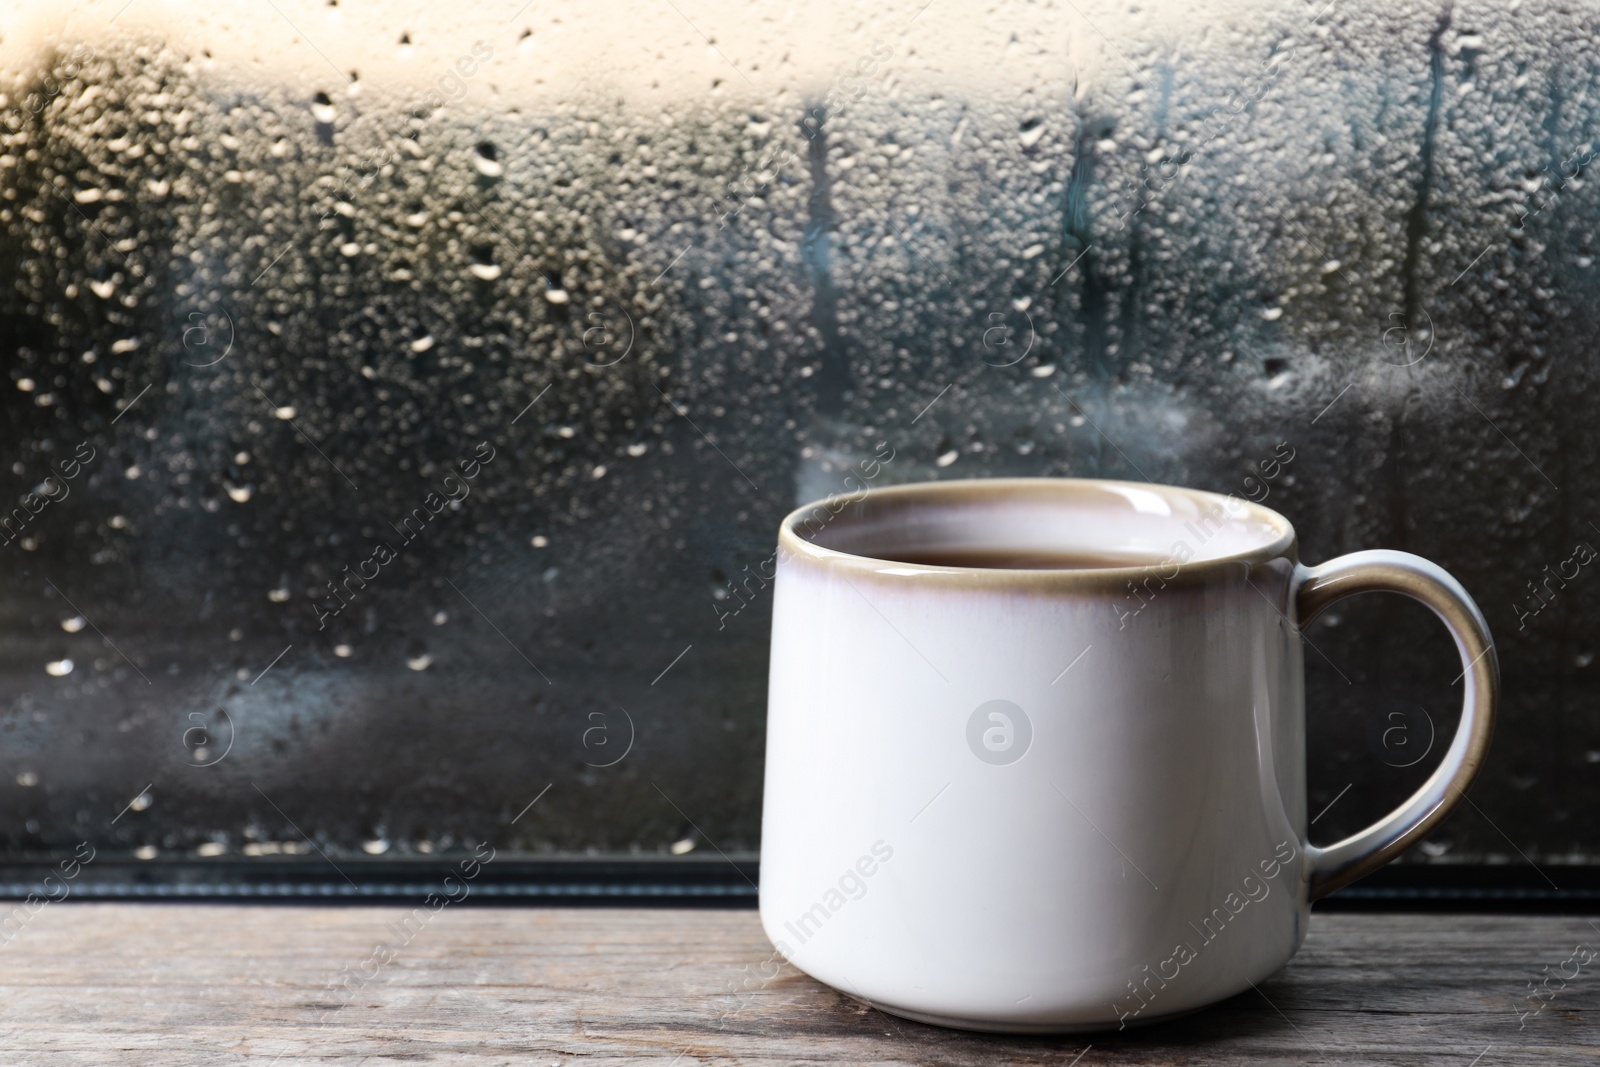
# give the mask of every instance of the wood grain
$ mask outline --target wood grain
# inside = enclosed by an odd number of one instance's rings
[[[1600,947],[1600,924],[1573,917],[1333,914],[1316,916],[1306,945],[1286,969],[1253,991],[1180,1021],[1136,1031],[1071,1038],[1010,1038],[954,1032],[883,1015],[785,966],[767,981],[761,965],[773,956],[752,910],[446,907],[406,936],[395,927],[409,908],[61,903],[45,906],[1,950],[0,1062],[25,1064],[380,1064],[384,1063],[652,1065],[666,1067],[719,1064],[1192,1064],[1345,1063],[1493,1065],[1600,1062],[1600,958],[1588,964],[1533,1016],[1528,983],[1556,970],[1580,942]],[[380,942],[399,948],[385,964],[372,959]]]

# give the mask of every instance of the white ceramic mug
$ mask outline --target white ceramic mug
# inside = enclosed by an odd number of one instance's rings
[[[1312,568],[1298,564],[1293,527],[1274,511],[1230,497],[1166,486],[1083,480],[1013,479],[899,485],[798,509],[783,522],[775,588],[759,906],[765,932],[793,964],[824,982],[897,1015],[962,1028],[1025,1032],[1117,1028],[1190,1011],[1247,989],[1283,966],[1304,940],[1312,900],[1383,865],[1447,816],[1479,769],[1491,737],[1499,675],[1486,621],[1460,585],[1437,565],[1403,552],[1361,551]],[[1448,627],[1461,657],[1465,687],[1461,722],[1441,765],[1402,807],[1366,830],[1325,849],[1306,842],[1302,627],[1339,598],[1370,591],[1400,592],[1429,606]],[[1061,570],[917,563],[984,552],[1118,557],[1130,565]]]

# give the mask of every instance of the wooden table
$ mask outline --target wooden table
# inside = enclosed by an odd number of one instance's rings
[[[1181,1021],[1140,1031],[1061,1038],[1010,1038],[960,1033],[892,1018],[834,992],[789,967],[765,981],[760,968],[771,952],[752,910],[446,907],[407,936],[395,927],[405,907],[67,903],[48,905],[17,927],[3,950],[0,1064],[381,1064],[385,1063],[694,1065],[736,1063],[1010,1064],[1347,1063],[1494,1065],[1600,1062],[1600,958],[1586,965],[1547,1000],[1528,999],[1529,981],[1560,969],[1579,943],[1600,947],[1600,923],[1572,917],[1318,914],[1300,956],[1259,989]],[[373,953],[379,942],[402,947],[387,963]]]

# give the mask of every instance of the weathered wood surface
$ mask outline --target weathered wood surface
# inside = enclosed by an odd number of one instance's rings
[[[1548,981],[1549,1001],[1527,1000],[1530,980],[1576,969],[1575,945],[1600,946],[1600,925],[1581,918],[1318,914],[1305,948],[1285,970],[1254,991],[1178,1022],[1126,1033],[1057,1038],[1014,1038],[959,1033],[888,1017],[787,968],[765,981],[761,965],[772,956],[753,911],[446,907],[407,940],[393,928],[404,908],[100,904],[46,905],[0,951],[5,985],[0,997],[0,1064],[380,1064],[393,1061],[471,1064],[640,1064],[668,1067],[733,1063],[970,1064],[1167,1064],[1346,1063],[1492,1065],[1600,1062],[1600,959]],[[343,996],[327,989],[346,969],[375,975]],[[380,943],[402,946],[391,961],[363,966]]]

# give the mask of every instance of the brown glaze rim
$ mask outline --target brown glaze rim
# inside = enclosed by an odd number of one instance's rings
[[[1247,570],[1279,560],[1298,565],[1296,535],[1291,523],[1279,513],[1245,499],[1180,486],[1104,479],[1048,478],[999,478],[932,481],[869,488],[861,492],[831,496],[792,511],[780,524],[778,540],[780,562],[785,556],[853,576],[883,580],[914,579],[973,588],[1063,591],[1121,589],[1128,583],[1148,578],[1158,568],[1164,585],[1216,581],[1241,563]],[[823,547],[798,534],[798,525],[821,508],[829,513],[828,523],[836,522],[851,508],[869,499],[908,502],[919,500],[944,504],[964,501],[979,504],[999,498],[1026,494],[1056,500],[1092,487],[1127,487],[1185,498],[1205,509],[1235,501],[1254,517],[1276,528],[1280,535],[1270,543],[1241,552],[1177,565],[1177,575],[1167,575],[1168,563],[1125,567],[1084,569],[1012,569],[938,566],[866,556]],[[827,506],[842,503],[838,511]]]

